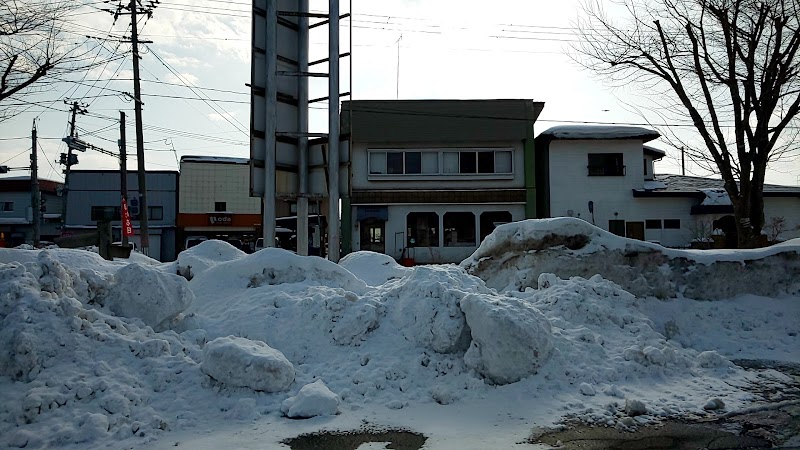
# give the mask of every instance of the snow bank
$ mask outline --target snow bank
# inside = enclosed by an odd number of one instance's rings
[[[116,314],[121,316],[141,319],[147,325],[157,329],[163,329],[167,327],[169,321],[185,310],[194,300],[195,296],[188,287],[188,283],[185,278],[136,263],[132,263],[116,271],[114,276],[113,285],[104,299],[104,305]]]
[[[190,280],[195,276],[218,264],[228,261],[239,259],[247,254],[226,242],[218,240],[206,240],[197,245],[179,253],[177,259],[177,272]]]
[[[465,364],[498,384],[513,383],[535,372],[548,357],[552,349],[550,338],[550,324],[542,313],[525,302],[513,299],[500,299],[485,295],[472,294],[461,300],[461,305],[471,332],[472,342],[464,357]]]
[[[287,417],[301,419],[309,418],[318,416],[335,415],[338,413],[338,408],[341,401],[339,397],[331,391],[327,387],[322,380],[317,380],[316,382],[305,385],[299,391],[296,396],[287,398],[282,404],[281,410]]]
[[[390,280],[400,278],[409,274],[413,269],[401,266],[389,255],[366,251],[358,251],[345,256],[340,260],[339,264],[350,271],[357,277],[364,281],[371,286],[378,286],[383,284]]]
[[[782,293],[800,291],[800,239],[765,248],[749,250],[686,250],[668,249],[652,243],[619,237],[576,218],[556,218],[523,221],[500,226],[484,240],[475,253],[461,263],[468,272],[485,280],[490,287],[502,290],[523,290],[528,287],[536,287],[539,274],[553,273],[563,278],[578,276],[586,278],[598,274],[617,283],[636,296],[674,297],[680,294],[687,297],[701,299],[729,298],[744,293],[767,296],[776,296]]]
[[[293,365],[288,361],[282,353],[261,342],[233,336],[216,338],[203,347],[203,361],[201,365],[203,372],[220,382],[232,386],[247,387],[258,391],[273,392],[278,392],[286,390],[294,380],[295,372]]]
[[[187,424],[187,413],[176,413],[191,409],[186,399],[203,380],[194,359],[200,356],[199,348],[173,332],[155,333],[151,328],[103,312],[86,297],[89,291],[82,275],[52,259],[53,253],[41,252],[38,262],[0,264],[0,413],[0,447],[10,445],[29,448],[60,447],[88,448],[98,442],[115,442],[114,446],[131,446],[121,443],[128,439],[139,442],[174,426]],[[98,270],[113,267],[98,260]]]

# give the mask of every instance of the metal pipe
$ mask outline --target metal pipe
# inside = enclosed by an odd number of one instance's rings
[[[328,259],[338,263],[340,255],[340,229],[339,206],[340,195],[339,190],[339,170],[340,162],[339,149],[340,127],[339,102],[339,0],[330,0],[329,16],[330,20],[329,27],[329,128],[328,162],[329,166]]]
[[[297,228],[296,232],[297,254],[302,255],[308,255],[308,191],[309,187],[308,138],[304,133],[308,133],[309,85],[308,77],[302,76],[298,78],[297,94],[298,102],[298,131],[300,135],[298,141],[299,163],[299,195],[297,201]],[[298,7],[300,14],[298,20],[298,71],[302,73],[308,72],[309,62],[309,21],[306,15],[309,9],[309,0],[299,0]]]
[[[276,152],[277,96],[277,0],[266,0],[266,9],[265,70],[265,139],[266,143],[263,203],[263,231],[264,247],[275,247],[276,209]]]

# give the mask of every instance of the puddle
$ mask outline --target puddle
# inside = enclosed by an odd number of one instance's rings
[[[306,434],[282,441],[282,443],[287,445],[293,450],[317,450],[321,449],[332,450],[356,450],[364,444],[373,443],[387,443],[383,446],[370,448],[383,448],[395,450],[420,450],[426,441],[426,437],[421,434],[405,430],[362,431],[329,431]]]
[[[712,426],[674,422],[668,422],[657,425],[641,426],[634,433],[611,428],[581,426],[562,431],[549,432],[530,438],[528,443],[545,444],[565,450],[628,450],[661,449],[689,450],[702,449],[747,449],[772,448],[772,443],[760,437],[738,435]]]

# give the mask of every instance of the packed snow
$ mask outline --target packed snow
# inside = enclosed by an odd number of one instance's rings
[[[270,248],[248,255],[221,241],[207,241],[180,254],[176,263],[150,264],[141,260],[104,261],[90,251],[0,249],[0,445],[10,447],[109,448],[286,448],[282,440],[319,429],[354,430],[366,424],[412,429],[429,437],[425,449],[512,448],[527,437],[532,427],[554,426],[571,417],[595,424],[626,427],[670,417],[711,416],[770,402],[750,388],[755,383],[785,384],[790,378],[776,371],[748,372],[730,362],[735,358],[765,358],[800,363],[800,307],[796,264],[799,242],[750,252],[682,252],[612,236],[577,219],[556,219],[501,225],[463,265],[400,266],[387,256],[363,251],[347,256],[340,264]],[[772,281],[784,278],[772,292],[691,298],[686,292],[709,292],[752,271]],[[700,270],[720,278],[702,291],[686,273]],[[631,280],[647,287],[637,290]]]

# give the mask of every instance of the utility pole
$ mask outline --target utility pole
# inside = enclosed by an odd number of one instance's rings
[[[686,173],[685,162],[685,148],[683,147],[681,147],[681,162],[682,174],[684,177]]]
[[[127,169],[126,140],[125,117],[125,113],[120,110],[120,138],[119,142],[120,174],[121,177],[120,182],[120,188],[122,200],[127,202],[128,189],[127,184]],[[128,247],[128,237],[124,230],[121,233],[121,242],[124,247]],[[125,227],[124,222],[121,226]]]
[[[148,17],[152,17],[154,9],[159,2],[158,0],[148,1],[146,5],[141,5],[142,0],[130,0],[127,4],[120,2],[117,6],[116,11],[112,12],[115,22],[120,15],[130,14],[131,18],[131,39],[133,59],[134,104],[136,133],[137,175],[139,193],[140,215],[140,246],[142,253],[149,256],[149,237],[147,195],[145,163],[142,112],[142,101],[140,85],[139,52],[139,44],[152,42],[150,41],[139,41],[137,17],[140,12]]]
[[[41,206],[38,173],[37,146],[37,132],[34,118],[32,129],[32,151],[30,159],[31,159],[31,196],[33,236],[33,245],[38,246],[40,242],[40,210]]]
[[[329,120],[328,141],[329,186],[328,247],[328,260],[338,263],[340,258],[340,230],[339,203],[340,199],[339,184],[340,158],[339,146],[340,130],[339,101],[340,95],[339,72],[339,0],[329,0],[329,74],[328,78],[329,86],[329,101],[328,116]]]
[[[64,171],[65,177],[62,193],[62,225],[66,229],[68,204],[69,184],[70,174],[73,157],[73,149],[72,145],[68,145],[67,157],[65,161],[66,165],[65,172]],[[76,124],[76,116],[78,112],[83,113],[86,111],[82,109],[76,100],[71,107],[70,134],[69,135],[73,140],[76,136],[75,134]]]
[[[144,254],[149,256],[149,239],[147,195],[143,131],[142,124],[142,106],[140,85],[138,39],[137,18],[137,0],[130,0],[130,6],[131,24],[132,34],[131,34],[133,58],[134,96],[136,130],[137,157],[138,169],[137,173],[138,177],[138,185],[140,196],[140,228],[141,250]],[[148,10],[148,14],[152,15],[152,10]]]

